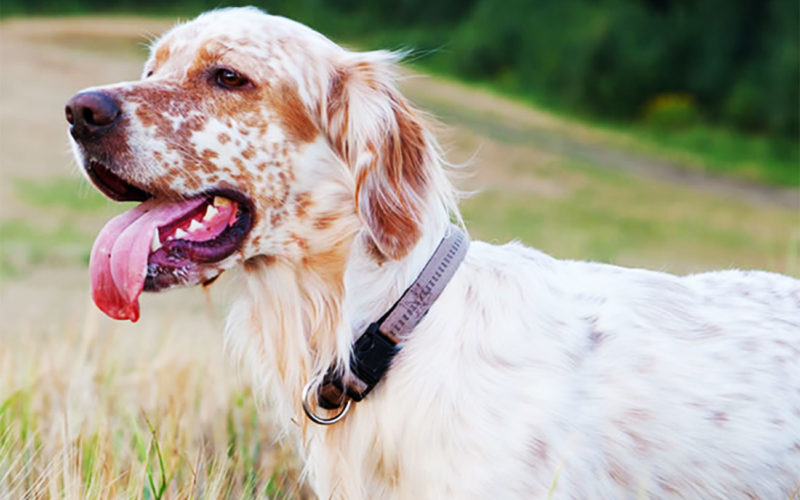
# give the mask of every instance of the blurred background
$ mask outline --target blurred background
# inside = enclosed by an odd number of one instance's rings
[[[182,290],[142,298],[143,319],[135,325],[112,322],[96,311],[89,298],[87,263],[92,241],[104,222],[127,207],[105,201],[80,176],[70,154],[62,106],[82,87],[138,78],[149,42],[176,22],[215,7],[250,4],[304,22],[341,44],[357,49],[388,49],[408,51],[401,87],[412,101],[441,120],[439,135],[451,162],[467,165],[456,184],[473,193],[460,204],[472,236],[500,243],[516,238],[561,258],[594,260],[684,274],[709,269],[758,268],[800,276],[800,62],[799,3],[793,0],[740,1],[706,0],[467,0],[451,1],[279,0],[268,2],[117,0],[4,0],[0,1],[0,223],[0,498],[299,498],[306,495],[293,457],[282,449],[234,363],[224,356],[222,333],[226,300],[236,280],[227,275],[208,290]]]

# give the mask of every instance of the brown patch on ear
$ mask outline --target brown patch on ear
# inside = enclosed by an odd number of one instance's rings
[[[421,236],[420,220],[422,207],[418,206],[424,201],[427,184],[427,178],[425,173],[426,145],[422,126],[413,116],[407,105],[391,96],[396,126],[386,138],[380,155],[383,159],[383,172],[373,172],[373,176],[380,180],[380,184],[367,192],[368,207],[373,223],[372,232],[376,243],[382,252],[392,259],[399,259],[405,256]],[[395,196],[389,197],[380,191],[390,189]],[[357,191],[363,188],[358,184]]]
[[[418,112],[412,108],[391,81],[388,70],[375,66],[386,62],[360,61],[348,68],[334,71],[329,82],[327,109],[330,142],[355,171],[356,189],[355,193],[356,207],[365,223],[381,256],[396,260],[405,257],[421,236],[420,220],[423,215],[429,181],[428,169],[432,160],[427,137]]]
[[[308,113],[305,106],[296,89],[285,83],[275,91],[271,93],[271,102],[272,108],[276,111],[285,131],[290,138],[298,142],[304,143],[313,141],[318,134],[318,130]]]

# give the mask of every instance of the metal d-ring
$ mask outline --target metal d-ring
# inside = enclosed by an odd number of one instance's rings
[[[305,386],[302,393],[302,405],[305,413],[310,420],[317,424],[324,425],[330,425],[338,422],[344,418],[348,412],[351,406],[352,400],[348,398],[341,412],[330,418],[324,418],[319,416],[314,413],[310,400],[312,393],[311,389],[313,382],[313,378]]]

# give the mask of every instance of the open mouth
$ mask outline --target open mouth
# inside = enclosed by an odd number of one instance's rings
[[[138,206],[111,219],[100,232],[93,247],[90,259],[90,269],[93,299],[100,309],[113,318],[137,321],[139,316],[138,298],[143,290],[158,291],[183,283],[192,283],[211,278],[202,272],[204,267],[223,260],[238,250],[252,227],[252,204],[248,198],[240,193],[229,189],[215,189],[183,199],[162,199],[152,195],[120,178],[99,162],[91,161],[86,165],[90,178],[104,194],[118,201],[142,201]]]

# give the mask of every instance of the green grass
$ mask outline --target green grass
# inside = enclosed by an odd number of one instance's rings
[[[121,205],[111,202],[81,179],[72,177],[56,177],[45,181],[20,178],[11,181],[15,197],[25,206],[21,215],[0,219],[0,278],[19,276],[40,265],[88,265],[90,247],[95,235],[90,228],[98,217],[108,217],[121,210]]]
[[[220,499],[297,498],[307,495],[299,484],[296,465],[290,455],[274,444],[272,430],[261,420],[250,389],[239,382],[227,381],[231,389],[218,401],[219,391],[201,392],[214,376],[200,363],[170,368],[153,363],[156,349],[179,349],[179,334],[166,332],[167,342],[153,342],[155,337],[145,335],[139,352],[130,357],[114,351],[101,358],[99,350],[91,350],[86,357],[68,357],[70,342],[80,342],[84,332],[67,327],[60,338],[52,338],[48,344],[36,346],[23,340],[13,343],[17,353],[36,347],[40,359],[47,360],[52,366],[32,363],[36,356],[7,363],[0,371],[0,389],[19,376],[12,369],[27,372],[22,387],[0,401],[0,490],[14,498],[39,498],[43,496],[63,498]],[[152,403],[138,409],[120,395],[120,389],[131,391],[131,377],[144,368],[171,382],[144,389],[156,396]],[[87,368],[97,374],[100,380],[81,379],[64,387],[48,373],[51,368],[73,375]],[[98,404],[77,411],[69,401],[80,396],[74,391],[86,391],[97,396]],[[187,396],[199,391],[202,398],[193,409]],[[210,354],[199,349],[201,356]]]
[[[649,127],[632,125],[625,126],[615,125],[614,129],[631,135],[643,141],[645,146],[644,150],[684,160],[686,164],[718,173],[767,184],[800,188],[800,144],[784,139],[772,138],[761,135],[748,135],[721,127],[698,124],[684,129],[665,131]]]
[[[95,212],[107,210],[115,204],[106,198],[84,180],[76,177],[56,177],[45,181],[22,178],[13,179],[12,183],[15,194],[18,199],[27,205],[56,210],[66,210],[74,212]]]
[[[56,265],[83,265],[88,264],[89,252],[92,236],[78,229],[69,223],[65,222],[54,227],[46,227],[38,226],[34,220],[18,218],[0,220],[0,239],[3,243],[0,247],[0,277],[19,276],[36,266],[45,264]]]
[[[625,173],[599,169],[588,163],[555,161],[519,175],[544,180],[561,177],[568,180],[563,194],[551,196],[528,192],[494,188],[482,191],[461,203],[465,220],[475,236],[499,243],[517,239],[559,257],[655,268],[681,273],[710,268],[768,268],[794,274],[800,272],[800,262],[797,258],[798,240],[786,231],[793,226],[800,231],[800,214],[779,209],[757,211],[736,201],[708,197],[687,188],[665,187],[662,182],[633,178]]]

